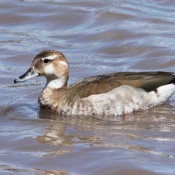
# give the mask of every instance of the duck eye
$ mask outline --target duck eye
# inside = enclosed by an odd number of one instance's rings
[[[44,63],[48,63],[50,60],[48,59],[44,59]]]

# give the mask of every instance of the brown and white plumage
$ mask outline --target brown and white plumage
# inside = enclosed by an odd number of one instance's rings
[[[46,50],[39,53],[35,56],[29,69],[26,73],[14,81],[15,83],[29,79],[38,76],[45,76],[47,80],[46,86],[42,91],[39,98],[39,103],[42,108],[45,108],[59,113],[63,113],[69,115],[91,115],[95,114],[104,115],[120,115],[128,113],[142,109],[146,109],[150,107],[158,105],[163,103],[169,99],[175,91],[175,84],[174,86],[175,77],[174,73],[168,72],[127,72],[113,73],[85,78],[74,84],[67,86],[67,82],[69,77],[69,72],[68,63],[64,55],[58,51]]]

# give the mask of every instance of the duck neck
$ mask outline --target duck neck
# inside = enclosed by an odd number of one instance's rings
[[[55,111],[59,107],[58,103],[60,100],[63,101],[65,92],[67,84],[67,79],[63,78],[60,78],[56,77],[58,78],[52,79],[47,78],[47,82],[45,87],[42,91],[38,100],[39,103],[41,107],[49,109]]]
[[[48,78],[47,79],[46,87],[49,87],[51,89],[59,89],[63,87],[66,87],[67,85],[67,79],[64,77],[58,78],[58,77],[54,79]]]

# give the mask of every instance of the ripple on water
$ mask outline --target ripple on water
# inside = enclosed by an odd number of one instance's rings
[[[174,59],[175,52],[173,47],[174,43],[174,9],[175,1],[171,0],[166,1],[150,0],[136,1],[132,0],[120,1],[98,1],[40,0],[6,1],[0,0],[0,21],[1,25],[0,30],[1,34],[0,45],[0,79],[1,83],[0,88],[1,95],[0,108],[0,134],[1,138],[0,149],[0,170],[2,174],[8,173],[35,174],[70,174],[115,174],[144,173],[149,175],[153,172],[160,174],[174,174],[175,152],[175,143],[174,134],[175,130],[174,107],[174,97],[165,104],[149,110],[116,117],[112,116],[91,116],[67,117],[40,110],[37,101],[40,91],[44,86],[45,80],[39,79],[15,85],[12,84],[14,79],[23,74],[30,65],[32,59],[36,53],[44,49],[54,49],[63,52],[68,59],[70,68],[70,84],[82,78],[116,71],[155,71],[159,70],[174,71]]]
[[[0,172],[4,174],[5,173],[16,173],[21,174],[25,173],[26,175],[29,174],[43,174],[47,175],[51,174],[58,175],[70,175],[67,171],[63,170],[47,170],[35,168],[34,169],[32,168],[26,168],[18,167],[11,165],[0,165],[0,170],[1,168]]]

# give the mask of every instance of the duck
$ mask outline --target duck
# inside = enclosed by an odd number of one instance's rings
[[[159,71],[155,72],[115,72],[101,75],[93,76],[79,80],[79,81],[68,86],[69,72],[69,65],[67,59],[61,52],[54,50],[45,50],[38,53],[34,58],[27,72],[22,75],[18,78],[14,80],[14,83],[18,83],[35,77],[42,76],[46,77],[46,84],[39,96],[38,102],[41,108],[55,112],[59,114],[72,115],[70,116],[91,115],[111,115],[118,116],[142,110],[148,109],[151,107],[159,105],[166,102],[171,97],[175,91],[175,74],[172,72],[163,72]]]

